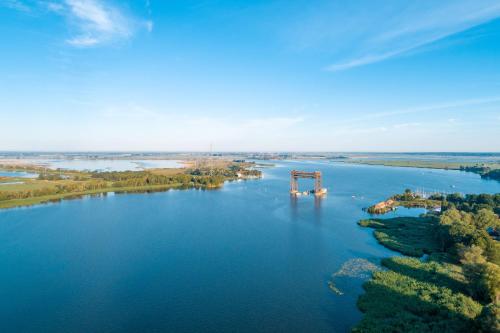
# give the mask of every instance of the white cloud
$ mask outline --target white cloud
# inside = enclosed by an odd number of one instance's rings
[[[63,11],[64,10],[64,6],[62,4],[54,2],[50,2],[46,3],[46,6],[49,11],[55,12],[59,12],[59,13]]]
[[[127,15],[117,7],[94,0],[65,0],[66,9],[65,13],[72,25],[76,28],[77,32],[76,36],[66,40],[69,44],[80,47],[93,46],[99,44],[116,40],[129,38],[134,34],[137,24],[134,18]]]
[[[408,50],[404,49],[402,50],[398,50],[390,52],[373,55],[368,55],[346,61],[347,62],[341,62],[330,65],[325,68],[326,70],[334,72],[337,71],[341,71],[356,67],[357,67],[373,63],[382,61],[386,59],[390,58],[405,52]]]
[[[99,44],[100,41],[98,39],[86,36],[80,36],[78,37],[77,37],[70,39],[67,40],[67,43],[77,47],[85,47],[92,46],[98,44]]]
[[[69,7],[73,15],[80,20],[91,29],[99,31],[108,32],[127,30],[122,25],[123,18],[121,16],[119,12],[115,11],[114,15],[118,22],[118,23],[112,21],[112,10],[104,8],[101,3],[91,0],[66,0],[66,3]]]
[[[48,11],[65,18],[69,24],[71,37],[67,38],[66,42],[71,45],[77,47],[88,47],[128,39],[134,36],[134,34],[141,30],[151,32],[153,28],[153,21],[138,18],[120,7],[111,0],[55,0],[51,1],[19,0],[0,0],[0,6],[26,12],[44,12]]]

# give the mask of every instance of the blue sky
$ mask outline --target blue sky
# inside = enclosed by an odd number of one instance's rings
[[[328,1],[296,0],[240,1],[140,0],[128,1],[102,0],[0,0],[0,150],[90,150],[207,151],[211,145],[221,151],[500,151],[500,4],[498,0]]]

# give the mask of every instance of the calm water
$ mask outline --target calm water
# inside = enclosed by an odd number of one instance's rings
[[[137,160],[117,159],[113,160],[93,159],[30,159],[29,162],[36,164],[46,165],[51,168],[58,169],[56,168],[81,171],[85,170],[114,171],[134,171],[153,168],[179,168],[183,166],[181,161],[175,160]]]
[[[375,243],[370,230],[358,227],[355,221],[366,216],[361,208],[407,188],[425,187],[470,192],[500,192],[500,183],[482,180],[477,175],[452,171],[286,162],[266,171],[264,180],[231,183],[217,191],[173,191],[151,194],[111,195],[27,208],[0,211],[0,260],[3,268],[0,275],[0,332],[330,332],[345,332],[362,317],[355,305],[363,280],[354,278],[340,279],[337,285],[346,293],[339,297],[328,289],[329,276],[351,258],[378,258],[394,254]],[[320,170],[324,173],[324,185],[329,188],[328,198],[315,202],[314,197],[303,197],[293,202],[288,195],[289,170],[293,168]]]
[[[11,177],[30,178],[34,178],[38,177],[38,174],[19,171],[12,171],[0,170],[0,177]]]

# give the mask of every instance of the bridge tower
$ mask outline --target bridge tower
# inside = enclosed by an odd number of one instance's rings
[[[303,193],[307,194],[312,193],[317,196],[321,196],[327,193],[326,188],[322,188],[322,176],[320,171],[310,172],[300,171],[296,170],[292,170],[290,176],[291,176],[290,181],[290,193],[293,195],[299,195],[303,194],[299,190],[298,183],[298,179],[301,178],[310,179],[314,179],[314,190],[310,190]]]

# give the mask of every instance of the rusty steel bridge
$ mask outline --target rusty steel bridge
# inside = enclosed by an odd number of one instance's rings
[[[291,176],[290,183],[290,193],[293,195],[297,195],[313,193],[314,195],[319,196],[325,195],[327,191],[326,189],[322,187],[322,175],[320,171],[309,172],[294,170],[292,170],[290,176]],[[301,178],[310,179],[314,179],[314,189],[309,191],[303,192],[299,192],[298,180]]]

